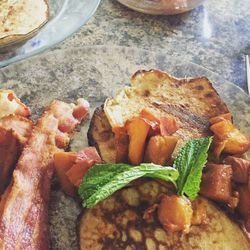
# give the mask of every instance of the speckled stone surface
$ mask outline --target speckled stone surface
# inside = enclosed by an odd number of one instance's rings
[[[123,6],[115,0],[102,0],[97,12],[81,30],[63,43],[56,47],[57,49],[88,45],[107,45],[111,47],[117,45],[141,48],[153,51],[157,51],[161,50],[163,54],[180,58],[203,66],[216,73],[220,74],[223,78],[236,84],[246,91],[246,81],[244,59],[244,53],[250,53],[250,0],[205,0],[203,5],[200,6],[188,13],[175,16],[152,16],[138,13]]]
[[[162,51],[163,54],[180,58],[203,66],[214,72],[219,74],[225,79],[239,86],[245,91],[247,90],[245,69],[244,54],[250,54],[250,0],[204,0],[204,4],[189,12],[184,14],[173,16],[152,16],[136,12],[125,7],[115,0],[102,0],[97,12],[81,30],[52,50],[80,47],[87,45],[106,45],[111,47],[116,45],[133,47],[147,49],[151,51]]]
[[[122,47],[108,47],[98,46],[96,47],[76,48],[72,50],[59,50],[47,53],[40,57],[35,57],[23,62],[18,63],[0,70],[0,77],[1,87],[13,89],[22,100],[31,107],[35,120],[45,106],[48,105],[50,101],[56,98],[69,101],[73,101],[79,97],[84,97],[90,101],[92,111],[103,102],[107,96],[112,96],[119,89],[129,82],[129,78],[133,73],[139,69],[148,69],[155,68],[167,71],[172,74],[178,77],[199,76],[203,75],[208,77],[214,85],[223,99],[228,105],[232,112],[236,123],[243,131],[249,133],[250,121],[250,97],[233,84],[224,80],[219,76],[204,68],[190,62],[186,62],[182,59],[177,59],[166,54],[149,52],[148,51]],[[63,194],[58,186],[54,181],[49,213],[50,217],[51,245],[53,249],[67,250],[70,249],[78,249],[76,233],[77,218],[81,211],[81,206],[72,199]],[[87,145],[86,134],[88,127],[88,121],[75,134],[71,147],[72,150],[77,150],[86,145]]]

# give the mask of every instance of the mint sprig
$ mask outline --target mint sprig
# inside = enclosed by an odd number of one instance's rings
[[[212,141],[212,137],[208,137],[204,138],[194,139],[188,141],[185,146],[181,148],[174,162],[174,168],[178,169],[179,175],[177,182],[177,194],[181,196],[185,194],[192,200],[196,198],[200,189],[201,178],[202,174],[202,170],[205,165],[207,161],[208,154],[208,150],[210,146]]]
[[[212,141],[212,137],[207,137],[205,138],[193,139],[188,141],[180,150],[174,162],[173,167],[165,167],[150,163],[144,163],[137,166],[132,166],[128,164],[97,164],[90,168],[84,177],[79,187],[78,192],[83,202],[83,206],[88,208],[92,207],[98,203],[111,195],[116,191],[124,187],[131,182],[142,177],[146,177],[157,178],[166,181],[171,181],[177,188],[177,194],[181,196],[185,194],[187,196],[192,200],[197,197],[200,187],[202,172],[202,170],[207,161],[208,151]]]
[[[145,163],[138,166],[133,166],[126,164],[97,164],[90,169],[84,177],[80,186],[78,192],[83,202],[83,206],[88,208],[92,207],[98,203],[111,195],[116,191],[124,187],[131,182],[141,177],[146,177],[157,178],[175,183],[178,177],[178,171],[171,167],[163,167],[158,165],[152,164],[147,164]]]

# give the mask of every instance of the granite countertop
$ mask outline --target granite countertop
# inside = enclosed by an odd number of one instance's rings
[[[224,0],[220,1],[214,0],[205,0],[203,5],[198,7],[191,12],[175,16],[152,16],[136,12],[123,6],[115,0],[102,0],[97,12],[81,30],[54,49],[61,49],[89,45],[105,45],[112,46],[117,45],[135,47],[147,49],[153,51],[162,51],[168,55],[184,58],[182,59],[199,64],[220,75],[225,79],[231,81],[247,91],[244,58],[244,54],[250,53],[250,11],[250,0]]]
[[[11,65],[0,70],[0,78],[1,88],[12,89],[32,110],[32,118],[36,119],[48,103],[57,98],[71,102],[78,97],[84,97],[90,102],[91,112],[119,89],[123,88],[129,77],[140,67],[152,65],[152,68],[169,69],[171,73],[178,76],[178,72],[185,72],[183,76],[193,76],[196,70],[201,75],[209,76],[219,94],[228,106],[234,117],[234,121],[241,130],[248,133],[250,125],[250,98],[227,80],[236,84],[246,91],[246,81],[244,61],[244,54],[250,53],[250,14],[249,10],[250,0],[205,0],[203,5],[188,13],[176,16],[152,16],[139,13],[128,9],[120,4],[115,0],[102,0],[96,13],[80,31],[50,51],[43,53],[41,57],[36,57]],[[49,205],[49,220],[51,249],[79,250],[76,228],[76,223],[82,210],[81,205],[63,193],[55,179],[52,183],[51,201]],[[88,144],[87,135],[90,119],[76,131],[70,147],[72,151],[77,151]],[[189,61],[205,67],[205,69],[190,63],[182,62]],[[105,45],[107,46],[88,47],[93,45]],[[206,68],[216,73],[212,74]],[[151,53],[146,50],[154,52],[161,53]]]

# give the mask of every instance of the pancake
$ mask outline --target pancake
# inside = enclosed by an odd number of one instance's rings
[[[10,43],[15,43],[27,39],[33,35],[47,22],[49,15],[49,9],[48,5],[47,0],[35,0],[37,1],[29,0],[19,0],[15,1],[7,0],[0,0],[0,8],[1,12],[0,19],[0,46],[6,45]]]
[[[157,197],[163,193],[169,194],[171,192],[168,187],[161,184],[155,181],[150,180],[138,185],[128,187],[118,191],[112,196],[90,209],[86,209],[81,216],[79,224],[79,244],[81,250],[111,250],[116,249],[123,250],[142,249],[153,250],[157,249],[162,250],[194,250],[192,249],[209,250],[213,249],[220,250],[250,250],[250,243],[239,226],[226,216],[227,215],[212,203],[204,199],[208,217],[208,224],[199,226],[191,226],[190,234],[165,232],[155,215],[150,221],[143,220],[143,214],[146,209],[157,201]]]

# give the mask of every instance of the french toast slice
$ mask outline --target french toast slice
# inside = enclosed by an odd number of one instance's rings
[[[226,105],[221,99],[209,80],[205,77],[185,79],[178,79],[164,72],[156,70],[146,71],[142,70],[135,73],[131,79],[131,86],[120,90],[116,96],[112,99],[107,99],[104,105],[96,109],[93,116],[88,133],[89,144],[96,147],[105,162],[115,162],[115,153],[114,136],[112,132],[112,128],[118,126],[123,126],[126,121],[134,117],[138,116],[143,109],[147,110],[155,116],[158,117],[166,115],[172,115],[176,118],[179,129],[173,135],[178,137],[179,139],[176,149],[173,155],[174,156],[183,143],[191,138],[195,138],[204,137],[210,134],[209,129],[209,118],[230,112]]]

